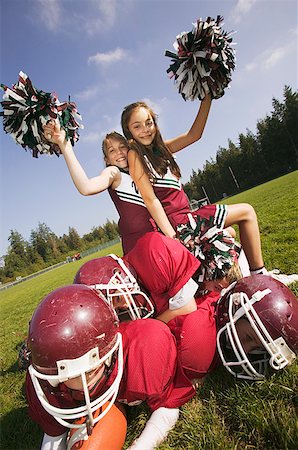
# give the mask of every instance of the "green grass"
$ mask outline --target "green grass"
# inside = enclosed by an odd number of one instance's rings
[[[242,193],[224,200],[220,203],[230,204],[241,203],[248,203],[252,205],[256,212],[258,219],[261,236],[262,250],[265,264],[268,269],[278,268],[282,273],[298,273],[298,205],[298,172],[296,171]]]
[[[220,369],[210,376],[195,398],[181,408],[180,420],[165,442],[158,449],[163,450],[175,449],[180,450],[252,450],[285,450],[296,449],[298,440],[297,419],[297,363],[280,374],[276,374],[265,381],[251,384],[236,382],[224,369]],[[52,290],[63,285],[72,283],[75,274],[82,263],[95,257],[113,252],[120,255],[120,244],[96,254],[90,255],[82,260],[68,264],[0,292],[1,330],[1,372],[0,397],[2,417],[1,432],[1,449],[26,450],[39,448],[42,432],[27,416],[26,402],[23,390],[24,374],[17,370],[17,348],[26,334],[30,318],[39,301]],[[225,203],[248,202],[255,207],[259,220],[265,264],[268,269],[278,268],[285,273],[297,273],[297,235],[298,173],[297,171],[228,199]],[[126,448],[142,430],[150,413],[145,406],[130,408]],[[298,290],[297,285],[292,288],[297,296]]]

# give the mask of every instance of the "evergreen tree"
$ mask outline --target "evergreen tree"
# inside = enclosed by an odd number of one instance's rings
[[[69,250],[70,249],[73,250],[78,250],[80,247],[81,243],[81,239],[78,233],[74,227],[69,227],[68,240],[67,238]]]

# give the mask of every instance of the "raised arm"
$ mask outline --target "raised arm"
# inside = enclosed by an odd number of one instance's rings
[[[192,144],[200,139],[203,133],[206,124],[210,109],[211,105],[211,98],[209,94],[201,101],[200,107],[194,122],[188,132],[177,137],[166,141],[166,144],[173,154],[174,153]]]
[[[175,231],[170,222],[164,210],[162,205],[158,199],[155,195],[153,188],[148,176],[144,171],[141,163],[136,152],[134,150],[130,150],[128,153],[129,172],[137,187],[151,216],[154,220],[157,225],[164,234],[173,239],[176,235]]]
[[[57,144],[62,152],[72,179],[76,187],[81,194],[86,196],[99,193],[105,190],[110,186],[115,186],[120,182],[121,176],[120,172],[117,167],[113,166],[108,167],[103,170],[100,175],[92,178],[88,178],[83,168],[77,159],[70,142],[65,140],[65,131],[60,129],[60,125],[55,121],[44,126],[44,135],[49,141]]]

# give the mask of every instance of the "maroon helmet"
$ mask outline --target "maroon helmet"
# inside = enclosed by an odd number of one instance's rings
[[[217,309],[217,348],[223,364],[231,374],[239,378],[254,380],[263,379],[269,367],[275,370],[279,370],[292,363],[298,353],[298,300],[289,288],[277,280],[267,275],[255,275],[244,278],[233,284],[227,289],[218,302]],[[253,349],[248,352],[249,348]]]
[[[72,423],[75,419],[86,416],[88,425],[92,427],[109,410],[109,406],[95,420],[92,413],[109,401],[111,407],[116,398],[123,371],[123,361],[122,340],[120,332],[118,331],[119,323],[114,311],[110,306],[103,295],[87,286],[81,285],[70,285],[55,290],[45,297],[38,306],[33,315],[29,327],[28,345],[31,351],[32,365],[28,368],[37,395],[44,409],[63,425],[72,428],[86,427],[86,424],[77,425]],[[85,400],[83,404],[76,408],[59,408],[51,402],[51,397],[46,396],[47,384],[45,380],[56,389],[59,384],[74,379],[79,379],[82,386],[82,395]],[[85,375],[93,371],[97,373],[102,372],[104,376],[99,377],[97,387],[111,372],[117,371],[112,385],[104,390],[104,385],[99,389],[89,386]]]
[[[74,279],[74,283],[83,284],[87,285],[103,292],[109,302],[115,309],[120,319],[126,316],[133,320],[150,317],[154,311],[152,303],[145,292],[141,289],[136,279],[136,275],[134,269],[120,258],[113,254],[90,260],[81,266]]]

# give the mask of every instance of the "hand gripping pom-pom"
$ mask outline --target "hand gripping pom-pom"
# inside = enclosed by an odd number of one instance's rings
[[[77,122],[82,119],[76,108],[76,104],[69,101],[61,103],[55,94],[49,93],[36,89],[29,78],[25,73],[20,72],[18,82],[11,88],[1,84],[1,88],[5,91],[1,103],[3,110],[0,114],[3,118],[3,123],[4,131],[12,136],[16,143],[21,145],[25,149],[29,148],[32,152],[33,157],[37,158],[39,154],[55,154],[59,156],[61,152],[57,144],[51,143],[44,138],[43,131],[43,126],[50,120],[59,118],[60,126],[66,131],[66,139],[70,139],[72,145],[79,140],[78,128],[83,128],[83,125]]]
[[[202,100],[209,93],[212,99],[217,99],[223,96],[225,88],[228,87],[231,80],[231,74],[235,67],[235,51],[232,47],[232,42],[231,33],[224,32],[220,26],[223,20],[222,16],[217,16],[216,20],[209,17],[203,22],[201,18],[194,24],[192,31],[179,34],[176,38],[174,46],[177,53],[166,51],[165,56],[172,58],[172,63],[167,71],[170,78],[174,77],[175,84],[184,100],[193,100],[198,99]]]

